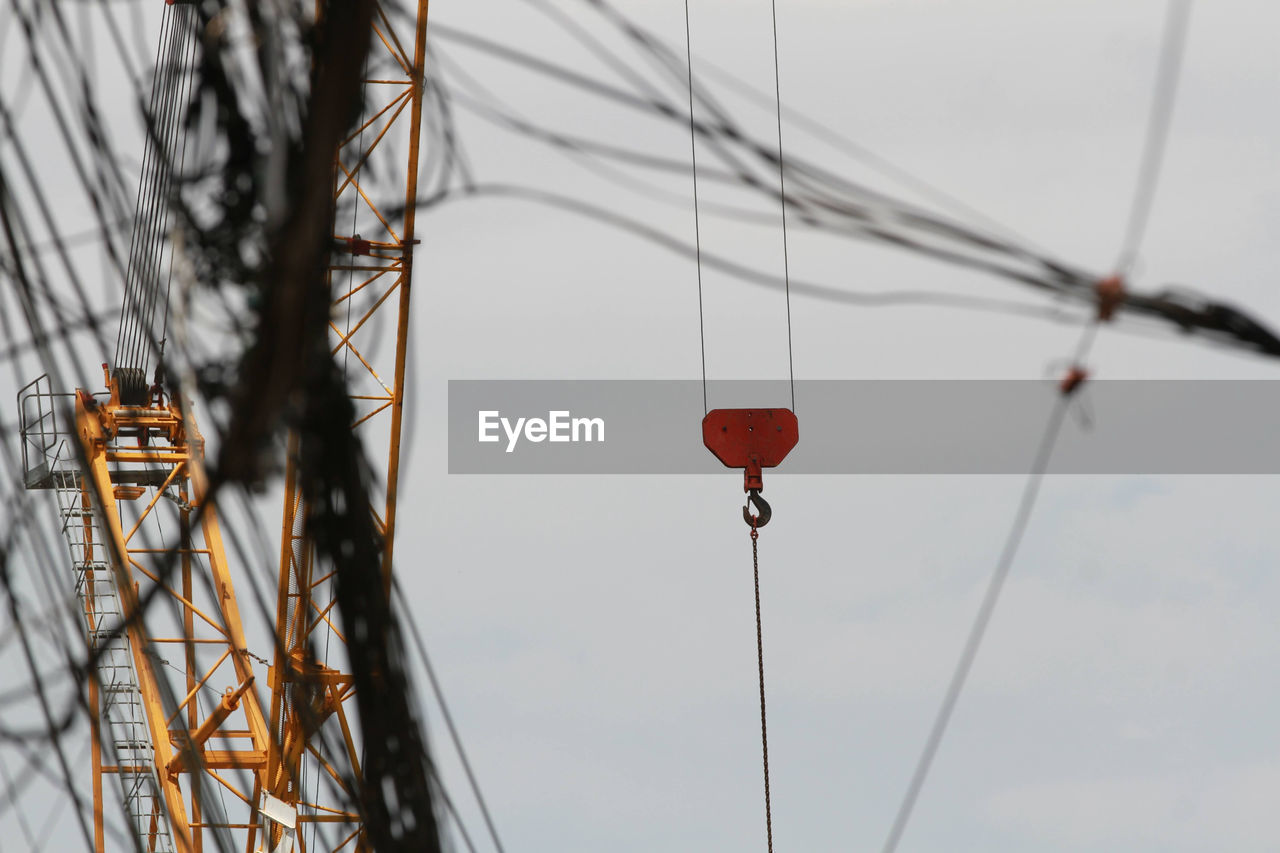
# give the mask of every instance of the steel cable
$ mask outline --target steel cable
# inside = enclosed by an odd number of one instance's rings
[[[693,75],[692,66],[689,2],[685,0],[684,6],[685,16],[688,90],[689,94],[689,117],[692,185],[693,189],[693,207],[695,231],[695,262],[697,277],[702,390],[704,405],[704,415],[709,412],[707,381],[705,333],[702,269],[702,255],[697,182],[697,151],[695,127]]]
[[[764,794],[767,846],[768,853],[773,852],[773,842],[771,812],[771,798],[768,747],[766,695],[764,667],[758,549],[759,530],[753,521],[750,533],[752,546],[757,652],[761,729]]]
[[[778,45],[776,0],[771,0],[773,49],[775,80],[775,100],[778,144],[777,153],[779,184],[779,200],[782,222],[782,234],[784,269],[788,362],[792,410],[795,411],[795,385],[791,314],[791,294],[789,268],[789,251],[787,233],[787,211],[788,201],[785,176],[786,172],[783,150],[782,123],[782,104],[780,90],[779,52]]]

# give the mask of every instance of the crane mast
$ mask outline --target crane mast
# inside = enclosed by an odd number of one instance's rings
[[[343,363],[356,419],[350,427],[361,432],[366,447],[386,447],[386,476],[369,509],[383,545],[380,575],[385,593],[390,595],[409,321],[419,151],[425,67],[427,0],[420,0],[412,40],[403,38],[380,4],[376,5],[368,70],[388,69],[365,80],[365,115],[339,148],[334,169],[335,248],[327,270],[332,303],[330,322],[331,354]],[[270,772],[272,794],[291,805],[307,803],[300,780],[328,776],[347,799],[357,796],[330,766],[336,757],[321,755],[322,742],[311,733],[332,720],[337,720],[345,763],[359,780],[360,748],[352,737],[348,705],[353,698],[352,678],[344,672],[346,640],[333,617],[335,602],[332,576],[316,576],[313,548],[307,533],[307,507],[298,481],[296,437],[291,440],[287,463],[277,607],[277,649],[271,672],[271,728],[282,748]],[[366,188],[365,174],[404,174],[403,218],[382,206]],[[384,329],[395,328],[394,346],[387,350]],[[298,695],[308,695],[308,707],[299,707]],[[315,802],[317,809],[334,808]]]
[[[145,370],[127,359],[104,371],[108,392],[59,394],[45,375],[22,390],[19,401],[26,486],[54,492],[84,625],[92,676],[86,680],[91,721],[95,850],[107,850],[109,786],[114,785],[127,816],[130,849],[184,853],[220,848],[210,838],[233,838],[244,851],[370,850],[360,808],[362,744],[349,705],[355,693],[331,575],[318,575],[298,473],[296,436],[289,443],[272,652],[254,653],[246,635],[204,457],[204,443],[189,403],[145,382]],[[337,151],[333,174],[333,249],[329,261],[331,355],[342,363],[364,446],[386,448],[385,480],[375,489],[370,510],[380,540],[381,562],[370,570],[390,596],[408,336],[419,148],[423,103],[428,1],[418,0],[415,15],[393,19],[376,3],[364,84],[365,113]],[[383,190],[390,175],[404,183],[389,207],[378,201],[369,174]]]

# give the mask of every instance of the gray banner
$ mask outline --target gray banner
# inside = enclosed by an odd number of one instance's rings
[[[525,381],[508,380],[449,381],[449,471],[453,474],[645,474],[714,473],[725,469],[701,444],[702,386],[699,381],[623,380]],[[1058,395],[1056,381],[797,381],[795,399],[801,440],[777,472],[809,474],[1026,474]],[[1280,474],[1280,381],[1090,381],[1076,395],[1048,470],[1068,474]],[[711,408],[790,406],[787,382],[722,381],[709,384]]]

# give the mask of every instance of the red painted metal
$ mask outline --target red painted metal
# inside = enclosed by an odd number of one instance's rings
[[[372,247],[371,241],[364,239],[358,234],[353,237],[340,238],[340,242],[345,250],[352,255],[363,256],[371,255]]]
[[[798,442],[798,422],[793,412],[785,408],[771,409],[718,409],[710,411],[702,422],[704,445],[727,467],[745,469],[745,491],[762,489],[762,469],[779,465]]]

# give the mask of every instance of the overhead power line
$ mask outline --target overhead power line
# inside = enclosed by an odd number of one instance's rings
[[[941,703],[896,813],[882,852],[894,853],[906,829],[961,694],[1030,521],[1037,498],[1077,383],[1062,385],[1043,434],[1010,529]],[[1156,89],[1144,145],[1144,155],[1130,208],[1129,224],[1119,262],[1121,270],[1127,269],[1140,243],[1142,225],[1150,214],[1176,93],[1176,73],[1185,44],[1190,0],[1168,0]],[[1098,316],[1088,322],[1080,335],[1070,367],[1083,381],[1085,364],[1103,320],[1109,319],[1109,313],[1100,306]]]
[[[1169,0],[1165,17],[1161,52],[1156,74],[1142,155],[1126,228],[1115,266],[1116,273],[1123,276],[1129,273],[1134,264],[1149,221],[1170,132],[1181,68],[1185,51],[1193,0]]]
[[[843,237],[877,242],[944,263],[991,275],[1031,288],[1052,299],[1094,305],[1102,275],[1058,259],[962,206],[915,182],[912,188],[954,210],[970,212],[965,222],[868,187],[792,155],[783,165],[786,205],[798,225]],[[1280,336],[1247,312],[1185,288],[1165,288],[1149,291],[1126,290],[1118,309],[1218,343],[1280,358]],[[433,36],[586,94],[665,122],[681,122],[687,130],[689,110],[677,102],[673,85],[664,93],[650,85],[619,86],[566,64],[475,33],[436,24]],[[714,179],[717,171],[727,180],[771,199],[775,193],[763,170],[779,168],[776,145],[751,137],[711,96],[704,85],[693,86],[697,112],[692,131],[714,159],[709,169],[699,158],[698,171]],[[477,105],[474,97],[463,102],[523,135],[624,165],[665,171],[674,165],[597,139],[579,137],[513,118],[508,108],[490,97],[488,105]],[[584,6],[595,10],[650,63],[665,70],[668,85],[679,83],[681,98],[688,84],[689,51],[676,51],[602,0],[586,0]],[[1132,222],[1144,223],[1158,168],[1161,133],[1152,133],[1143,167]],[[1166,97],[1177,61],[1162,61],[1152,128],[1167,127],[1172,100]],[[625,56],[596,37],[591,55],[609,55],[607,66],[623,81],[649,80],[625,61]],[[1177,57],[1176,47],[1185,31],[1185,17],[1174,16],[1168,28],[1166,57]],[[592,39],[577,24],[569,34],[580,43]],[[466,196],[445,191],[434,195],[434,203]],[[893,173],[878,161],[873,167]],[[448,86],[448,73],[438,86]]]

